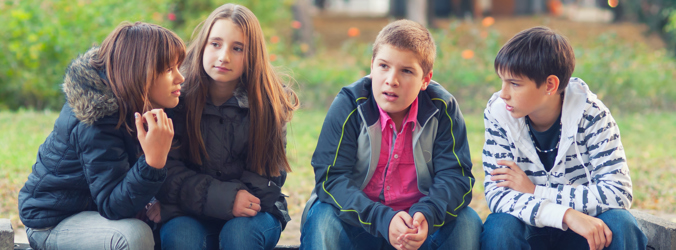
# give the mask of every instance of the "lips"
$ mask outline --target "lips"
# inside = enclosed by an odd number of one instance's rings
[[[511,112],[512,110],[513,112],[514,107],[511,106],[506,104],[506,109]]]
[[[384,92],[382,93],[384,98],[386,99],[384,100],[390,101],[394,101],[398,99],[399,97],[399,96],[392,92]]]
[[[178,90],[176,90],[170,93],[173,95],[176,96],[180,96],[181,93],[179,88]]]
[[[215,66],[213,67],[215,68],[220,72],[229,72],[233,70],[231,69],[229,69],[225,67]]]

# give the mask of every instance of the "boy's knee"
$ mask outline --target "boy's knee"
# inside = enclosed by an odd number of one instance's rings
[[[456,229],[462,230],[468,234],[481,233],[483,225],[482,221],[478,214],[470,207],[466,207],[461,210],[456,220]]]
[[[613,244],[619,244],[625,247],[633,247],[633,245],[644,246],[647,244],[647,238],[638,225],[637,221],[629,211],[624,209],[611,209],[597,216],[600,219],[609,227],[613,234]]]
[[[309,249],[336,248],[343,228],[340,220],[335,213],[335,208],[331,205],[326,203],[316,202],[310,209],[301,233],[301,249]]]
[[[525,231],[525,226],[524,222],[513,216],[509,214],[503,213],[492,213],[487,217],[486,221],[483,226],[483,230],[482,235],[488,235],[487,239],[488,238],[498,239],[504,237],[513,237],[514,234],[523,234]]]
[[[305,223],[304,228],[309,227],[308,229],[312,228],[312,230],[324,230],[334,228],[341,223],[340,219],[335,213],[335,208],[331,205],[326,203],[318,202],[313,205],[308,214],[307,219]]]

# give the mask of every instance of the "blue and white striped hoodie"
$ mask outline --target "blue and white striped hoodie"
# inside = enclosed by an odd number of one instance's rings
[[[539,227],[547,226],[567,230],[567,226],[562,221],[567,208],[571,208],[594,217],[612,208],[630,209],[632,200],[632,185],[620,136],[619,129],[609,110],[589,89],[586,83],[578,78],[571,78],[566,90],[562,110],[562,133],[558,150],[553,168],[547,173],[537,154],[527,129],[524,118],[514,119],[506,109],[504,100],[499,97],[500,92],[493,94],[484,112],[485,132],[485,142],[483,150],[483,167],[486,175],[484,182],[485,195],[490,209],[493,213],[508,213],[520,219],[529,225]],[[534,194],[523,193],[504,187],[496,187],[497,181],[490,181],[492,170],[502,167],[497,165],[497,160],[510,160],[516,163],[536,186]]]

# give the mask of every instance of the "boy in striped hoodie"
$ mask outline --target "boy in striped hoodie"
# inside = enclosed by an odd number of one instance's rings
[[[646,249],[647,238],[640,230],[634,217],[627,211],[632,201],[632,186],[618,127],[608,109],[580,78],[571,78],[575,63],[573,49],[564,37],[545,27],[536,27],[519,32],[501,48],[493,65],[502,82],[501,90],[491,97],[484,112],[485,140],[483,159],[485,196],[492,214],[487,217],[481,237],[483,249]]]

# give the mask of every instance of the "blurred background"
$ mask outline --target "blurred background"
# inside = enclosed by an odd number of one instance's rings
[[[466,120],[473,164],[473,172],[478,181],[483,181],[481,158],[484,136],[482,111],[489,97],[500,88],[500,81],[493,69],[493,61],[500,47],[511,37],[523,29],[543,25],[554,29],[566,36],[575,48],[576,66],[573,76],[582,78],[610,109],[620,128],[634,186],[633,207],[676,222],[676,134],[676,0],[234,0],[230,1],[198,0],[0,0],[0,218],[9,218],[18,233],[24,230],[17,213],[17,195],[31,169],[39,146],[50,132],[59,110],[65,101],[61,86],[66,66],[75,58],[92,46],[98,44],[122,21],[143,21],[158,24],[173,30],[188,43],[193,30],[213,9],[227,2],[242,4],[254,12],[262,25],[271,59],[279,72],[290,75],[301,102],[301,109],[297,111],[289,127],[287,151],[294,169],[282,190],[289,195],[289,209],[293,219],[282,234],[281,244],[298,244],[300,215],[314,185],[314,173],[310,162],[327,108],[340,89],[369,73],[373,41],[382,27],[394,20],[406,18],[425,24],[431,31],[438,46],[433,78],[457,97]],[[483,184],[475,184],[471,206],[485,219],[489,212],[483,194]]]

